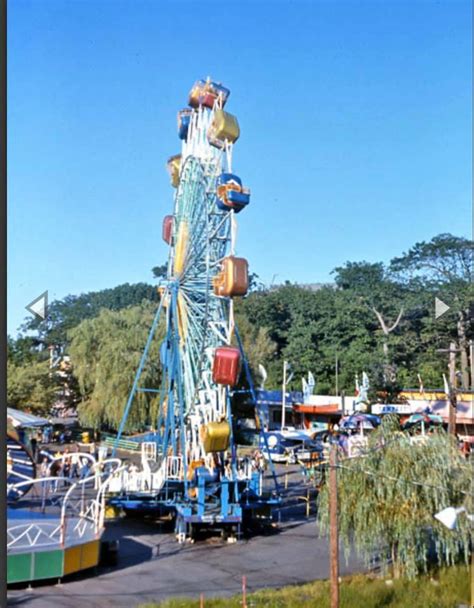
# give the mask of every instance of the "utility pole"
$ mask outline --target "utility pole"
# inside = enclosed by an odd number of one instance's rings
[[[336,395],[337,397],[339,392],[338,389],[338,355],[336,350],[335,359],[335,383],[336,391]]]
[[[456,344],[451,341],[449,351],[449,423],[448,430],[451,435],[456,435],[456,392],[455,388],[456,384]]]
[[[449,354],[449,362],[448,367],[449,371],[448,392],[447,396],[448,406],[448,433],[454,436],[456,435],[456,408],[457,404],[456,391],[456,353],[461,351],[455,347],[457,346],[455,342],[451,342],[449,349],[438,349],[437,352]]]
[[[286,402],[286,385],[287,377],[286,379],[287,371],[287,362],[285,359],[283,367],[283,374],[282,397],[282,407],[281,426],[282,431],[285,425]]]
[[[330,604],[331,608],[339,608],[339,575],[338,516],[337,474],[337,443],[332,443],[330,451],[329,490],[329,507],[330,529],[330,577],[331,599]]]

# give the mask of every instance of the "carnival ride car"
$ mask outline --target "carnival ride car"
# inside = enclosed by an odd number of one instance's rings
[[[99,464],[91,454],[77,453],[78,458],[88,460],[91,465],[91,475],[81,480],[57,477],[48,473],[38,478],[35,473],[35,464],[28,450],[9,435],[7,441],[7,583],[21,583],[47,579],[60,579],[70,574],[97,566],[100,558],[101,539],[104,528],[107,489],[114,471],[120,471],[121,462],[117,459],[107,459]],[[56,458],[50,457],[48,471],[55,460],[64,460],[68,455],[62,455]]]

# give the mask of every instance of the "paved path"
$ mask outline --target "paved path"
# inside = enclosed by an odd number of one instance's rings
[[[113,569],[99,569],[97,576],[83,574],[59,586],[43,585],[35,586],[32,591],[21,589],[10,590],[8,606],[23,606],[29,608],[134,608],[143,603],[175,596],[223,595],[231,595],[240,592],[242,575],[246,575],[249,590],[307,582],[314,578],[328,578],[328,540],[318,534],[314,517],[306,520],[304,505],[283,512],[279,530],[272,534],[258,536],[231,545],[221,541],[179,545],[171,533],[160,533],[157,524],[151,521],[126,519],[110,526],[106,533],[108,538],[118,538],[120,542],[119,565]],[[341,558],[341,574],[362,569],[362,564],[354,558],[347,564]],[[301,493],[292,474],[288,489],[293,494]]]

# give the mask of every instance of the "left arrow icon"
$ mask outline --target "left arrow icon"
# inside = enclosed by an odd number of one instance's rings
[[[48,291],[45,291],[24,308],[42,320],[46,318],[47,314],[48,300]]]

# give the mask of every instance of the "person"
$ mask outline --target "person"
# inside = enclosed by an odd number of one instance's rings
[[[58,490],[59,478],[61,475],[62,469],[60,460],[53,460],[50,467],[50,476],[56,478],[51,484],[52,489],[55,493]]]
[[[76,451],[72,453],[71,458],[71,467],[70,478],[72,479],[75,477],[79,477],[79,468],[80,460],[79,455],[77,451],[77,445],[76,447]]]
[[[348,446],[349,442],[347,434],[341,433],[338,438],[338,444],[346,456],[348,453]]]
[[[43,477],[48,477],[49,475],[49,462],[47,457],[45,455],[42,460],[40,467],[40,476]]]
[[[69,455],[67,454],[69,450],[66,450],[65,453],[66,454],[63,458],[62,469],[62,475],[63,479],[71,479],[71,459]]]
[[[231,479],[232,477],[232,470],[231,463],[229,459],[226,459],[224,463],[224,473],[226,478]]]
[[[83,464],[80,470],[80,479],[82,480],[87,478],[90,474],[91,468],[90,470],[90,465],[88,459],[83,459]]]
[[[42,459],[40,466],[40,477],[44,479],[49,477],[49,464],[48,459],[45,455]],[[45,498],[50,488],[49,482],[45,482],[41,484],[41,488],[43,499]]]
[[[37,440],[35,436],[33,436],[30,441],[31,450],[34,462],[37,462]]]

